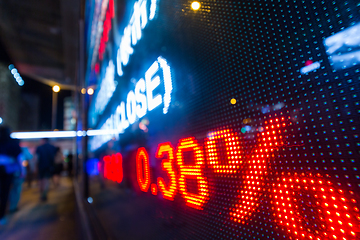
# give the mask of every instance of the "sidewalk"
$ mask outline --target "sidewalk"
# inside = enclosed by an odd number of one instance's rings
[[[71,180],[66,177],[62,177],[60,187],[56,189],[51,185],[48,197],[48,201],[44,203],[40,202],[38,187],[33,182],[33,187],[29,189],[26,185],[24,185],[22,194],[19,205],[19,210],[15,213],[8,215],[8,223],[4,226],[0,226],[0,239],[3,240],[55,240],[62,239],[71,240],[80,239],[80,224],[77,224],[78,222],[76,211],[76,201]]]

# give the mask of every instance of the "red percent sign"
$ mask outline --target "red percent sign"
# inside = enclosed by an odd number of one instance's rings
[[[204,174],[205,160],[215,173],[222,177],[241,176],[244,182],[239,188],[238,201],[234,208],[230,209],[230,219],[236,222],[243,223],[255,212],[259,205],[259,200],[263,193],[270,160],[279,147],[285,146],[286,128],[293,123],[283,117],[265,121],[264,131],[258,134],[257,144],[250,154],[245,154],[241,149],[243,142],[236,133],[229,129],[211,132],[205,140],[205,156],[202,148],[194,137],[180,139],[176,149],[169,142],[159,144],[155,157],[162,160],[162,170],[167,173],[169,182],[165,183],[164,178],[158,177],[157,184],[151,184],[151,191],[155,196],[157,192],[157,186],[165,199],[173,200],[177,189],[185,200],[186,205],[199,210],[203,210],[204,205],[209,201],[208,182]],[[334,187],[332,182],[319,174],[315,176],[310,173],[303,173],[281,178],[278,182],[273,184],[271,198],[275,219],[278,224],[284,227],[293,239],[311,239],[315,240],[330,239],[336,239],[346,240],[357,239],[360,225],[359,209],[355,207],[351,208],[349,203],[357,204],[355,199],[348,200],[344,195],[344,191]],[[136,156],[137,178],[141,190],[147,192],[150,186],[150,172],[149,157],[145,148],[139,148]],[[197,182],[198,193],[189,193],[187,186],[187,182],[190,178]],[[194,161],[193,165],[184,165],[184,151],[193,153]],[[221,164],[220,155],[220,141],[225,142],[226,164]],[[307,216],[303,211],[303,204],[311,206],[312,216]],[[179,168],[177,173],[174,169],[174,163]]]

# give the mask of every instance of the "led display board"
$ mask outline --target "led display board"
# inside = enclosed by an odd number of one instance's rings
[[[88,56],[87,81],[98,85],[90,106],[89,123],[95,134],[89,140],[90,155],[100,161],[91,163],[90,191],[93,206],[102,225],[108,234],[116,239],[329,239],[353,240],[360,239],[360,137],[360,1],[326,1],[282,0],[234,1],[140,0],[134,1],[96,0],[87,2]]]

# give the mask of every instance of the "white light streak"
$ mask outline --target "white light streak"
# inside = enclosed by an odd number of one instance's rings
[[[154,98],[153,96],[153,92],[156,87],[159,86],[160,82],[160,78],[161,77],[157,76],[154,77],[155,73],[159,70],[159,64],[156,60],[145,74],[146,88],[147,99],[148,111],[152,110],[162,103],[162,100],[161,95],[157,94]]]
[[[157,8],[157,0],[151,0],[150,12],[149,19],[149,20],[153,20],[156,14]]]
[[[11,138],[18,139],[32,139],[51,138],[69,138],[77,136],[76,131],[40,131],[38,132],[15,132],[11,133]]]
[[[164,105],[163,112],[165,115],[168,111],[171,101],[171,95],[173,87],[172,86],[171,71],[170,67],[165,59],[161,57],[158,57],[158,62],[159,62],[161,67],[163,70],[163,74],[165,90],[164,99]]]
[[[106,69],[105,76],[101,83],[100,88],[95,101],[95,111],[99,114],[101,114],[104,110],[106,106],[111,98],[116,88],[116,85],[114,80],[115,74],[115,67],[112,60],[110,60],[108,65]]]
[[[136,106],[136,113],[139,119],[146,115],[147,111],[147,106],[146,95],[144,94],[146,90],[145,80],[144,79],[140,79],[137,83],[135,87],[135,96],[137,103],[141,103]]]
[[[129,124],[133,124],[136,120],[136,104],[135,95],[133,91],[130,91],[127,96],[127,104],[126,108],[127,110],[127,116],[129,123]]]
[[[135,46],[142,37],[142,30],[147,26],[148,20],[152,20],[155,16],[157,5],[156,1],[151,0],[150,9],[150,15],[148,19],[147,7],[146,9],[147,4],[147,0],[139,0],[134,3],[133,12],[130,19],[129,24],[124,28],[124,32],[120,42],[118,51],[117,52],[117,57],[116,61],[117,65],[117,74],[122,77],[123,73],[122,67],[128,65],[130,57],[133,54],[134,50],[132,46]]]
[[[302,74],[306,74],[310,72],[314,71],[320,68],[321,64],[320,66],[320,62],[315,62],[310,65],[304,67],[300,69],[300,73]]]
[[[27,132],[15,132],[11,133],[11,138],[16,139],[32,139],[53,138],[72,138],[78,136],[76,137],[95,136],[107,135],[111,134],[118,133],[120,132],[116,129],[107,129],[103,130],[101,129],[97,129],[99,130],[77,131],[49,131]]]

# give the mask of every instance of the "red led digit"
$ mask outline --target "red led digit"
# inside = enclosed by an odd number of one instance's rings
[[[176,154],[177,162],[179,169],[179,177],[178,181],[179,185],[179,190],[185,199],[187,205],[196,209],[201,210],[203,209],[203,205],[208,201],[209,192],[208,194],[208,183],[206,177],[203,176],[203,170],[205,163],[204,155],[202,150],[193,136],[189,138],[181,139],[178,144]],[[195,165],[184,165],[184,151],[191,151],[193,154]],[[197,184],[198,193],[189,193],[186,179],[190,180],[191,179],[196,180]]]
[[[146,152],[145,148],[142,147],[138,149],[136,157],[136,164],[137,176],[137,180],[139,184],[141,191],[147,192],[149,188],[150,184],[150,170],[149,159],[147,151]]]
[[[175,173],[173,169],[174,152],[174,148],[170,145],[172,144],[168,143],[163,143],[159,144],[156,154],[157,159],[158,158],[163,158],[166,153],[167,153],[168,157],[167,159],[163,159],[162,164],[162,169],[167,172],[167,174],[169,178],[169,186],[167,187],[163,178],[159,177],[157,179],[157,184],[159,188],[160,192],[162,192],[165,199],[172,200],[174,200],[174,197],[176,189],[176,177]]]
[[[277,183],[272,185],[274,186],[272,197],[274,207],[276,211],[275,215],[279,224],[285,227],[287,232],[291,234],[296,239],[339,239],[344,240],[359,239],[359,222],[353,214],[359,212],[358,208],[351,209],[349,205],[349,201],[344,195],[344,191],[334,187],[331,181],[324,179],[319,173],[316,177],[311,174],[307,175],[303,174],[300,176],[296,173],[294,177],[284,177]]]
[[[123,179],[123,174],[122,159],[122,155],[119,153],[109,156],[104,156],[103,161],[104,159],[104,178],[121,183]]]

